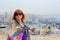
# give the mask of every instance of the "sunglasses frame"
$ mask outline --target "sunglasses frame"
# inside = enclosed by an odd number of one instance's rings
[[[15,13],[15,16],[22,15],[24,14],[21,13]]]

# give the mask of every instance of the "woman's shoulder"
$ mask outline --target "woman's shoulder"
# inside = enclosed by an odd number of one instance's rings
[[[26,20],[23,20],[23,22],[26,26]]]
[[[26,21],[27,20],[23,20],[24,24]]]

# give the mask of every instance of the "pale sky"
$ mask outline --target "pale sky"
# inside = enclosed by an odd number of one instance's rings
[[[22,11],[26,14],[32,14],[45,15],[56,15],[54,16],[59,15],[60,15],[60,0],[0,0],[0,13],[8,11],[6,12],[14,12],[15,9],[19,9],[24,10]]]

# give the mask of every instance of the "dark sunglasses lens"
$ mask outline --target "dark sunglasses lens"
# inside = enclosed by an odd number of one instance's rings
[[[23,14],[18,14],[21,15]]]
[[[14,14],[17,16],[18,16],[18,14]]]

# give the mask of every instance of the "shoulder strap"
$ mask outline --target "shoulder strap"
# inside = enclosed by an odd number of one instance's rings
[[[27,33],[29,33],[28,26],[24,25],[23,29],[26,30]]]

